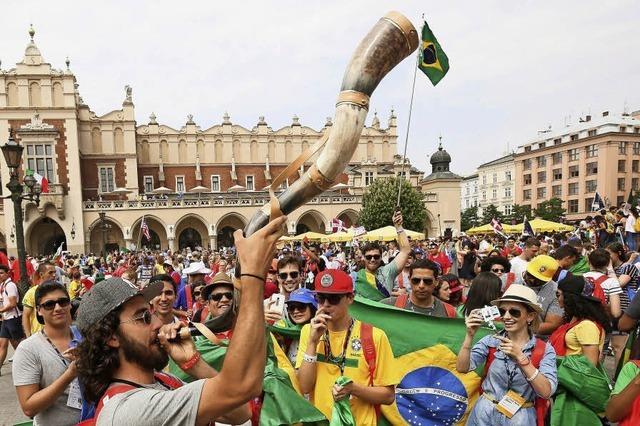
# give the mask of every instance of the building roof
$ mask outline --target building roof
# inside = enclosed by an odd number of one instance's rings
[[[512,153],[507,155],[491,161],[482,164],[477,168],[479,169],[496,165],[513,161],[514,157]]]

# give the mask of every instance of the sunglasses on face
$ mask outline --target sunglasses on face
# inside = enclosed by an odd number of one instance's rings
[[[40,304],[41,307],[46,310],[49,311],[53,310],[57,303],[60,307],[64,308],[70,304],[70,299],[66,297],[65,297],[54,300],[49,300]]]
[[[493,268],[492,267],[491,272],[496,273],[504,273],[505,270],[502,268]]]
[[[147,309],[139,315],[131,318],[130,320],[122,321],[120,321],[121,324],[133,322],[141,322],[145,324],[146,325],[150,325],[153,319],[153,315],[151,311]]]
[[[211,294],[208,300],[212,300],[217,302],[221,301],[223,297],[225,297],[229,300],[233,300],[233,293],[231,292],[222,292],[220,293]]]
[[[507,310],[500,308],[499,307],[499,312],[501,317],[504,317],[507,312],[509,313],[511,317],[516,319],[520,318],[523,312],[520,310],[513,308],[511,308]]]
[[[335,305],[339,304],[342,299],[345,295],[343,294],[330,294],[318,293],[317,296],[318,301],[320,304],[324,304],[326,300],[330,305]]]
[[[364,255],[365,259],[369,261],[373,260],[377,260],[376,261],[381,259],[381,255]]]
[[[429,286],[434,284],[436,279],[428,277],[426,278],[412,277],[410,280],[413,285],[419,285],[422,281],[425,285]]]
[[[201,292],[199,291],[194,291],[193,293],[194,297],[195,295],[196,297],[201,295]]]
[[[297,310],[300,311],[304,311],[307,309],[308,305],[303,303],[297,302],[289,302],[287,305],[287,311],[291,313]]]
[[[296,280],[299,276],[299,272],[295,271],[293,271],[288,273],[286,272],[279,273],[278,275],[281,280],[285,280],[289,277],[292,277],[290,278]]]

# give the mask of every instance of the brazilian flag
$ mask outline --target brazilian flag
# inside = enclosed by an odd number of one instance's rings
[[[419,49],[419,59],[418,68],[427,75],[434,86],[445,76],[449,69],[449,64],[448,57],[442,49],[438,41],[425,20],[422,32],[422,41]]]
[[[442,425],[463,424],[477,398],[483,367],[465,374],[458,373],[455,368],[457,354],[465,337],[466,329],[463,319],[438,318],[427,316],[410,311],[402,310],[357,296],[350,310],[351,316],[384,330],[391,344],[396,361],[395,368],[400,370],[402,379],[396,390],[396,401],[393,405],[381,407],[386,423],[381,420],[380,424],[407,425],[407,424]],[[476,334],[476,341],[493,331],[481,328]]]

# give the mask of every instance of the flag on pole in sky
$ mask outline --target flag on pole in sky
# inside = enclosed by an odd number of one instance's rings
[[[143,216],[141,224],[141,228],[140,228],[142,233],[147,240],[148,241],[152,240],[151,239],[149,228],[146,222],[145,221],[144,216]]]
[[[345,223],[341,220],[337,218],[333,218],[331,221],[332,232],[334,233],[341,232],[346,230]]]
[[[426,74],[434,86],[445,76],[449,69],[449,64],[448,57],[442,49],[438,41],[425,20],[422,31],[422,40],[419,49],[419,60],[418,67],[422,72]]]
[[[533,229],[526,216],[524,217],[522,237],[523,236],[527,236],[531,237],[536,235]]]
[[[603,209],[605,209],[605,204],[602,198],[598,192],[596,191],[592,204],[592,211],[599,211]]]

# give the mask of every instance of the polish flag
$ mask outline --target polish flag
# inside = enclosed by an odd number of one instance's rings
[[[43,176],[36,172],[35,171],[33,175],[37,182],[37,183],[41,185],[41,193],[48,193],[49,191],[49,182],[47,178]]]

